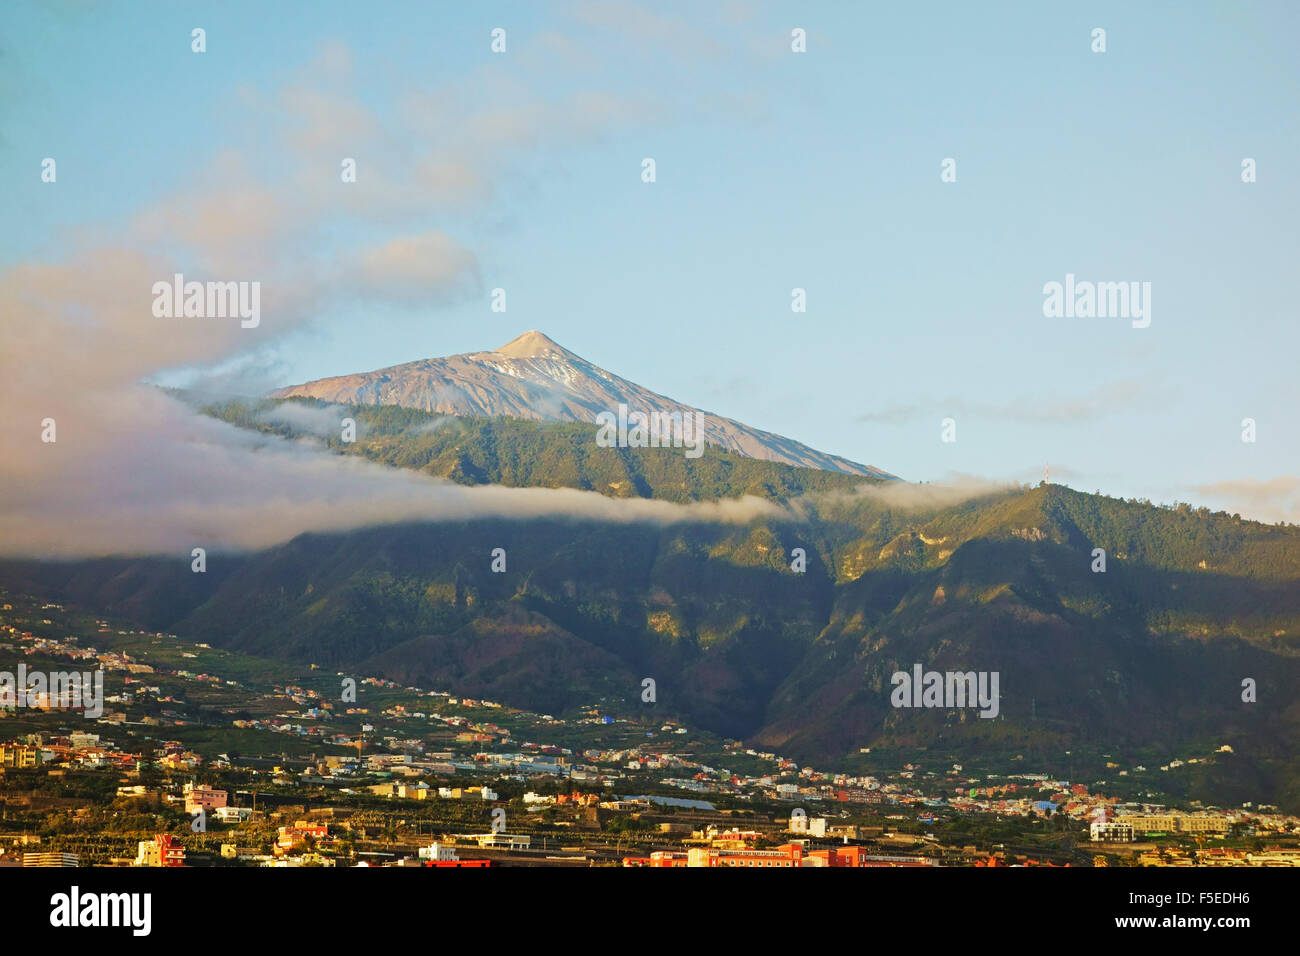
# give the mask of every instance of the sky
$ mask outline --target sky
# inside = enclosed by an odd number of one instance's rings
[[[992,4],[510,2],[377,4],[18,2],[0,8],[0,297],[4,335],[0,386],[38,418],[74,390],[102,416],[112,387],[203,378],[266,388],[436,356],[494,348],[533,328],[600,366],[671,397],[916,481],[1052,478],[1085,491],[1207,505],[1266,520],[1300,521],[1300,336],[1294,320],[1300,173],[1299,7],[1288,3]],[[262,282],[262,319],[255,329],[152,317],[148,287],[180,270],[191,278]],[[1076,280],[1150,283],[1150,321],[1044,316],[1044,285]],[[792,289],[806,289],[807,312],[792,312]],[[491,311],[492,289],[506,289],[507,311]],[[339,176],[345,158],[356,160],[356,183]],[[794,29],[806,31],[806,53],[791,50]],[[41,181],[44,159],[56,160],[56,181]],[[1255,160],[1256,182],[1241,181],[1245,158]],[[655,160],[655,182],[643,182],[643,159]],[[943,419],[954,419],[956,441],[943,441]],[[204,29],[205,52],[192,50],[194,28]],[[492,51],[495,28],[505,31],[505,52]]]

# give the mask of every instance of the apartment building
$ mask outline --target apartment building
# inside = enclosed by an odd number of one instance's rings
[[[690,848],[687,852],[687,867],[701,867],[788,868],[802,866],[804,847],[798,844],[785,844],[772,850],[738,849],[724,849],[709,847]]]
[[[226,807],[228,794],[225,790],[214,789],[187,783],[184,788],[185,809],[187,813],[193,815],[201,809],[206,812]]]
[[[76,867],[80,865],[79,854],[63,852],[27,852],[23,853],[22,867]]]
[[[1173,814],[1120,814],[1115,822],[1130,827],[1134,834],[1143,834],[1159,832],[1171,833],[1177,831],[1177,817]]]
[[[41,762],[41,748],[32,746],[11,744],[0,744],[0,767],[21,769],[37,767]]]
[[[1119,821],[1097,821],[1090,824],[1091,842],[1132,842],[1134,838],[1134,829],[1130,824]]]

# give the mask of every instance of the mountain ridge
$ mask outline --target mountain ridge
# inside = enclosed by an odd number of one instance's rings
[[[0,580],[234,650],[448,688],[554,713],[605,697],[636,708],[644,676],[656,678],[660,707],[707,729],[812,760],[849,758],[861,748],[942,747],[972,755],[1115,748],[1140,757],[1230,744],[1237,753],[1240,797],[1300,805],[1300,712],[1291,693],[1300,672],[1300,530],[1040,486],[1002,491],[959,504],[899,509],[873,496],[819,495],[801,518],[759,518],[745,524],[616,525],[576,519],[481,519],[309,534],[258,554],[221,556],[203,576],[173,558],[102,560],[76,563],[0,562]],[[890,704],[890,674],[919,664],[928,669],[1001,673],[1001,705],[995,720],[949,710],[898,710]],[[496,546],[510,554],[510,573],[493,573],[486,555]],[[1258,680],[1259,704],[1244,702],[1241,681]],[[1097,546],[1111,556],[1104,574],[1091,569]],[[789,566],[794,547],[808,552],[804,573]]]
[[[879,468],[820,451],[795,440],[699,409],[652,391],[595,365],[538,331],[531,329],[495,350],[416,360],[367,372],[322,378],[273,390],[271,398],[311,398],[347,405],[386,404],[457,416],[503,416],[527,420],[595,424],[595,416],[603,412],[616,414],[622,403],[631,412],[702,415],[704,443],[751,458],[875,478],[896,479],[893,475]]]

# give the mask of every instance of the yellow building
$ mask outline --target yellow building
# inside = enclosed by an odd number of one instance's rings
[[[41,752],[39,748],[31,746],[10,744],[4,745],[0,744],[0,766],[8,768],[30,768],[38,766],[41,761]]]
[[[1210,815],[1187,815],[1179,818],[1179,828],[1181,832],[1194,833],[1203,833],[1207,832],[1226,833],[1230,825],[1226,819]]]
[[[1177,831],[1177,817],[1172,814],[1120,814],[1115,822],[1121,825],[1126,825],[1131,827],[1134,833],[1173,832]]]
[[[1225,818],[1209,814],[1120,814],[1116,823],[1130,825],[1134,832],[1143,834],[1155,832],[1176,833],[1227,833],[1231,823]]]

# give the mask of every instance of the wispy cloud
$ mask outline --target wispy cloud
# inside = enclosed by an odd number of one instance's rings
[[[955,396],[931,403],[895,404],[880,410],[863,413],[857,417],[857,421],[882,424],[901,424],[924,418],[962,415],[1032,424],[1057,424],[1092,420],[1131,409],[1140,403],[1167,399],[1174,391],[1148,382],[1125,380],[1098,387],[1087,393],[1076,396],[1026,396],[1007,403],[980,402]]]
[[[1230,512],[1240,512],[1260,521],[1300,523],[1300,476],[1287,475],[1265,480],[1251,479],[1234,479],[1198,486],[1195,490],[1210,502]]]
[[[999,481],[973,475],[953,474],[940,481],[934,482],[913,483],[900,481],[864,484],[851,491],[836,491],[808,495],[810,501],[822,504],[867,499],[888,508],[906,511],[923,510],[938,510],[980,497],[1010,493],[1020,488],[1019,484],[1007,481]]]
[[[341,405],[320,405],[289,401],[277,404],[258,413],[257,419],[268,424],[288,426],[296,431],[321,438],[341,436],[343,419],[351,416],[351,409]],[[366,437],[362,422],[355,422],[357,438]]]
[[[657,10],[651,5],[636,3],[625,0],[580,0],[570,5],[571,16],[587,25],[613,31],[625,39],[634,41],[643,49],[690,57],[719,56],[721,48],[715,37],[683,17]]]
[[[479,287],[480,281],[477,259],[474,254],[444,233],[435,230],[418,235],[401,236],[364,251],[349,268],[342,281],[345,288],[354,288],[367,298],[378,296],[404,297],[413,302],[454,295],[460,291]]]

